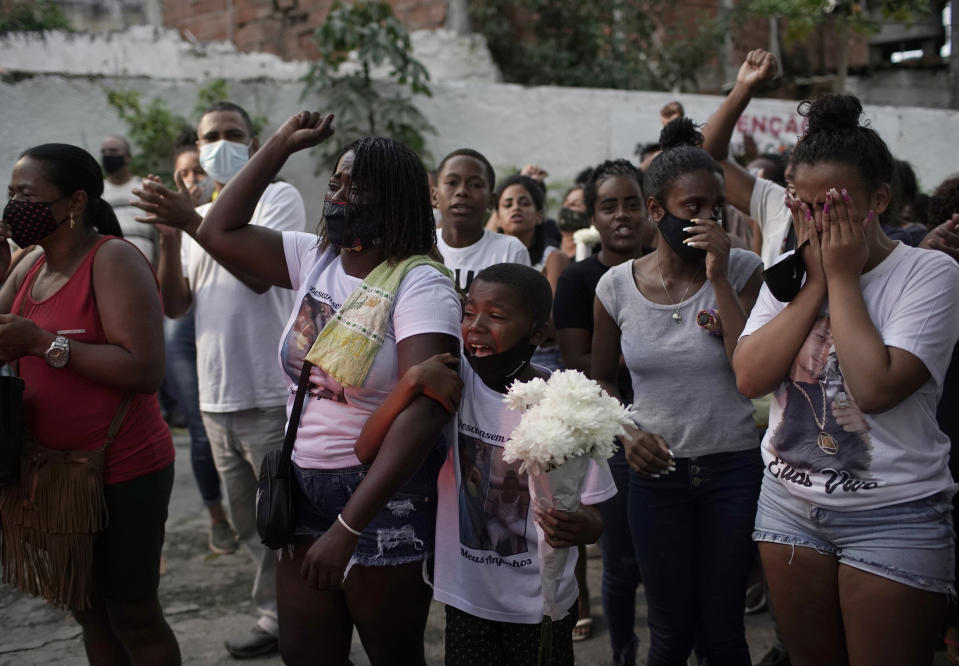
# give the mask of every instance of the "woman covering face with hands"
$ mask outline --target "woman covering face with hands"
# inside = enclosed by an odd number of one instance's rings
[[[592,348],[592,376],[615,396],[620,353],[630,371],[637,428],[624,445],[630,471],[628,503],[629,522],[649,605],[650,642],[649,664],[684,663],[694,645],[713,663],[750,663],[743,622],[745,584],[752,551],[750,538],[761,474],[752,404],[737,392],[729,359],[761,284],[759,256],[744,250],[732,249],[719,220],[725,200],[722,169],[700,146],[703,138],[689,119],[671,120],[659,137],[664,152],[653,160],[644,181],[646,207],[661,236],[656,251],[610,268],[597,284]]]
[[[959,328],[959,269],[947,255],[913,248],[885,237],[878,220],[889,204],[893,159],[877,132],[860,123],[861,104],[852,96],[829,96],[800,106],[810,125],[792,153],[796,197],[787,197],[806,275],[794,298],[782,303],[764,288],[733,357],[738,386],[747,397],[775,392],[762,451],[766,465],[755,529],[780,628],[793,664],[851,663],[928,664],[948,594],[953,590],[954,541],[950,512],[954,485],[947,465],[949,442],[936,425],[935,410]],[[828,340],[827,358],[812,371],[797,372],[796,358],[809,348],[809,337]]]

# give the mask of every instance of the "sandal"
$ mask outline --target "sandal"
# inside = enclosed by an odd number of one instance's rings
[[[572,631],[572,639],[574,642],[585,641],[591,637],[593,621],[591,617],[588,617],[578,620]]]

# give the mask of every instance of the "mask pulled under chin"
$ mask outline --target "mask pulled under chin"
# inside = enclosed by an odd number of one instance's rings
[[[806,270],[806,266],[800,252],[809,242],[808,238],[795,250],[788,253],[780,260],[762,272],[763,279],[772,295],[780,302],[791,302],[801,289]]]
[[[250,146],[246,144],[224,140],[200,145],[199,156],[200,164],[204,171],[216,182],[224,184],[229,182],[241,169],[249,159]]]
[[[36,244],[54,232],[69,216],[58,222],[54,216],[50,207],[49,203],[43,202],[16,200],[11,199],[6,205],[3,211],[2,219],[10,226],[11,238],[18,247],[23,248]]]
[[[530,344],[528,336],[509,349],[501,352],[484,356],[478,356],[466,353],[466,358],[472,369],[488,387],[499,392],[505,393],[507,389],[529,363],[537,345]]]
[[[342,202],[324,201],[324,217],[326,228],[326,240],[336,248],[357,251],[374,246],[378,239],[378,226],[362,205],[358,205]]]
[[[664,207],[664,214],[658,225],[660,232],[667,244],[682,260],[692,263],[704,260],[707,254],[706,250],[688,246],[683,242],[694,235],[682,230],[687,227],[693,226],[692,220],[679,218],[673,215]]]

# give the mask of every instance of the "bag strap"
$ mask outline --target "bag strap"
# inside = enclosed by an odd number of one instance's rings
[[[28,299],[37,275],[35,273],[30,280],[25,280],[26,284],[26,289],[17,312],[16,315],[22,318],[25,308],[27,299]],[[15,361],[10,363],[10,366],[14,374],[14,376],[19,377],[19,358]],[[28,277],[33,268],[31,265],[31,269],[28,270]]]
[[[108,429],[106,441],[104,448],[108,447],[112,443],[119,431],[127,414],[133,399],[133,393],[127,393],[121,402],[116,411]]]
[[[297,391],[290,417],[281,453],[281,461],[280,474],[284,475],[289,468],[288,464],[291,460],[301,415],[313,364],[308,361],[304,361],[298,382]]]

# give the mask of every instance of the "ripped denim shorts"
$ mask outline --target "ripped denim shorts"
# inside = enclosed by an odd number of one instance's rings
[[[811,548],[825,556],[835,557],[841,563],[911,587],[952,596],[954,592],[954,571],[955,543],[953,531],[951,489],[925,498],[875,509],[850,511],[840,511],[819,507],[791,494],[766,470],[763,480],[752,540]]]
[[[426,560],[433,555],[437,496],[436,479],[442,458],[436,461],[439,451],[434,450],[411,480],[394,496],[362,531],[352,562],[361,566],[391,566]],[[295,535],[319,537],[337,521],[337,517],[368,471],[369,465],[360,465],[339,469],[302,469],[294,463],[294,509],[296,517]]]

